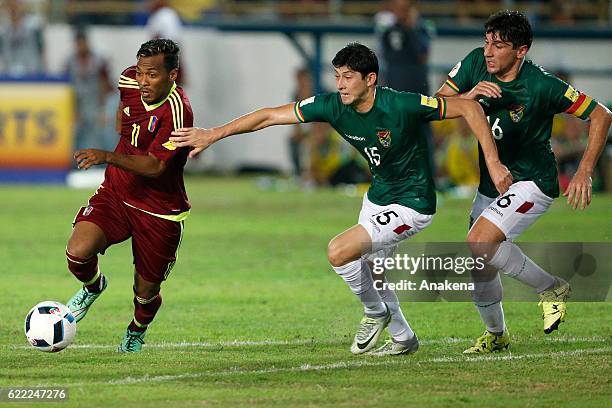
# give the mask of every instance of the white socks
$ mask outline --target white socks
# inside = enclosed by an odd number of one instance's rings
[[[394,291],[384,287],[383,289],[378,291],[383,302],[387,304],[391,313],[391,319],[388,326],[388,330],[395,341],[406,341],[414,337],[414,333],[404,316],[402,310],[401,310],[399,301]]]
[[[489,264],[498,269],[502,270],[508,275],[536,289],[537,294],[554,287],[556,279],[537,265],[531,259],[526,256],[516,244],[509,242],[501,242],[498,249]]]
[[[373,286],[373,279],[367,265],[362,269],[362,260],[358,259],[339,267],[332,267],[338,275],[340,275],[348,285],[352,292],[357,296],[364,306],[364,310],[366,315],[374,317],[382,316],[386,313],[386,309],[379,294]]]
[[[494,280],[483,282],[474,281],[474,290],[473,297],[474,303],[481,317],[481,319],[489,332],[497,334],[505,332],[505,322],[503,309],[501,301],[503,293],[500,276],[496,274]]]
[[[361,260],[356,260],[339,267],[333,267],[337,274],[341,276],[348,285],[353,293],[357,296],[364,306],[365,314],[369,316],[383,316],[386,312],[385,303],[391,314],[391,318],[388,328],[389,332],[395,341],[406,341],[414,337],[414,333],[402,313],[398,299],[394,291],[387,289],[378,291],[374,288],[372,274],[369,265]]]

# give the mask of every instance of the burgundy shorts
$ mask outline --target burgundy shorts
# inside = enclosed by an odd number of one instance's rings
[[[160,218],[128,206],[121,201],[111,192],[100,187],[96,194],[91,197],[87,207],[81,207],[74,220],[73,225],[82,221],[89,221],[101,228],[105,235],[108,247],[126,240],[131,237],[132,243],[133,262],[137,273],[148,282],[160,283],[167,278],[175,263],[182,236],[184,224]]]

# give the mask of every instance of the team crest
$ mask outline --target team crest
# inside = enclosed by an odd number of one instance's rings
[[[511,105],[507,108],[509,109],[509,114],[513,122],[516,123],[520,122],[524,114],[524,112],[525,106],[521,105]]]
[[[391,145],[391,131],[389,130],[380,130],[378,131],[377,132],[377,136],[379,141],[384,148],[389,148]]]
[[[82,214],[83,216],[87,216],[93,211],[93,207],[90,205],[88,206],[83,210]]]
[[[158,120],[157,116],[153,115],[154,116],[151,116],[147,127],[148,131],[152,133],[154,131],[157,124]]]

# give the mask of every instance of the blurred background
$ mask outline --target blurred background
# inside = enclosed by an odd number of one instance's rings
[[[359,41],[375,49],[381,62],[380,82],[399,90],[433,94],[445,80],[448,71],[472,49],[482,45],[482,26],[488,15],[502,8],[519,9],[530,17],[536,36],[528,57],[610,107],[612,100],[612,3],[608,0],[498,1],[488,0],[422,1],[296,0],[292,1],[254,0],[135,0],[131,1],[43,0],[0,0],[0,182],[48,182],[87,185],[98,182],[102,174],[95,173],[87,180],[74,175],[71,155],[75,148],[91,147],[113,150],[118,140],[113,127],[118,100],[116,82],[121,70],[135,63],[139,45],[152,37],[174,38],[182,48],[180,80],[192,103],[196,126],[211,127],[263,106],[275,106],[335,88],[330,60],[348,42]],[[352,186],[368,183],[367,163],[326,124],[268,128],[255,134],[236,136],[222,141],[188,164],[188,171],[197,174],[267,174],[261,181],[263,188],[315,188],[321,186]],[[424,129],[431,141],[433,163],[438,189],[460,196],[471,196],[479,178],[476,142],[465,123],[455,120],[434,123]],[[567,185],[586,146],[587,124],[565,114],[556,117],[552,144],[557,156],[562,188]],[[612,191],[612,148],[609,141],[594,177],[594,190]]]

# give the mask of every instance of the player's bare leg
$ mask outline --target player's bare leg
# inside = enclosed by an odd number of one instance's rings
[[[557,329],[559,324],[564,321],[566,314],[566,306],[565,302],[570,292],[569,284],[561,279],[553,276],[541,268],[525,255],[517,245],[511,242],[505,241],[505,234],[492,222],[484,217],[479,217],[469,233],[467,239],[473,253],[477,256],[485,256],[490,266],[534,288],[541,298],[540,304],[543,308],[544,330],[547,334]]]
[[[74,228],[68,242],[66,249],[66,253],[69,269],[84,285],[67,303],[77,322],[84,318],[89,308],[106,288],[108,283],[107,278],[100,272],[98,264],[97,254],[105,249],[107,244],[106,238],[104,232],[94,223],[82,221],[75,224]]]
[[[370,235],[362,225],[355,225],[332,239],[328,247],[328,258],[332,267],[344,280],[352,291],[359,299],[363,305],[365,314],[358,329],[350,351],[354,354],[362,354],[374,348],[382,332],[389,322],[391,315],[389,310],[374,287],[371,273],[368,267],[364,267],[365,263],[361,258],[362,254],[370,252],[372,244]]]
[[[147,281],[139,274],[135,270],[134,277],[134,318],[128,327],[125,335],[121,343],[118,348],[117,352],[136,352],[141,351],[147,327],[153,320],[162,303],[162,299],[160,291],[160,283]]]

